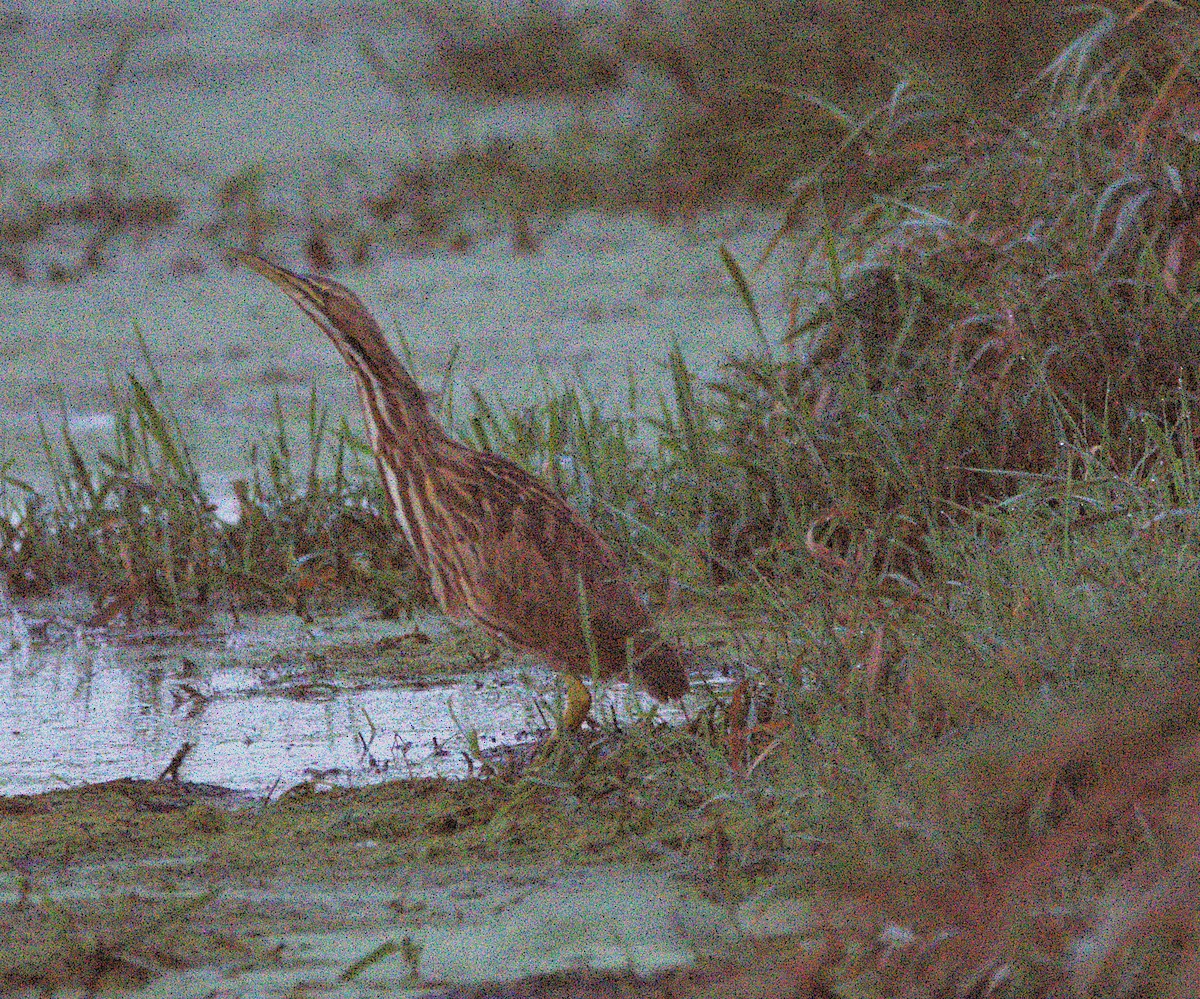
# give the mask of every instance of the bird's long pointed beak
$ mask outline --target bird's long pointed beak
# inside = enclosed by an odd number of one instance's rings
[[[252,254],[235,249],[232,254],[238,261],[265,277],[282,290],[308,313],[314,307],[319,311],[323,311],[323,293],[313,281]]]

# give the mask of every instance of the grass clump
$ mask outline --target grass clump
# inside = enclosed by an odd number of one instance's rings
[[[674,758],[665,772],[686,774],[674,794],[690,821],[709,814],[716,857],[748,874],[761,870],[901,913],[929,946],[947,926],[968,927],[934,959],[945,984],[989,977],[1004,954],[1003,982],[1016,995],[1055,995],[1073,974],[1069,947],[1106,891],[1114,909],[1102,959],[1086,962],[1086,990],[1132,969],[1135,928],[1152,928],[1143,948],[1147,988],[1187,995],[1188,948],[1161,926],[1194,927],[1195,907],[1179,901],[1193,877],[1173,863],[1193,851],[1197,832],[1174,805],[1195,795],[1196,442],[1193,425],[1200,357],[1186,334],[1196,283],[1187,218],[1194,144],[1168,114],[1191,99],[1180,79],[1190,61],[1163,40],[1191,23],[1148,9],[1124,21],[1103,10],[1030,87],[1028,113],[1017,123],[965,114],[936,87],[911,79],[864,115],[800,94],[829,112],[844,134],[797,184],[793,216],[814,221],[788,233],[798,262],[794,319],[779,341],[730,361],[714,384],[700,385],[677,354],[668,361],[674,392],[652,417],[658,450],[616,477],[564,431],[559,398],[544,421],[514,427],[507,445],[532,467],[559,448],[596,477],[563,484],[578,495],[606,495],[647,578],[709,606],[744,635],[773,636],[748,663],[751,675],[716,718],[700,772]],[[916,959],[882,969],[849,953],[839,975],[867,994],[892,994],[930,971]],[[1130,896],[1115,886],[1127,874],[1155,884],[1155,916],[1129,912]],[[729,256],[726,263],[760,329],[747,277]],[[1179,776],[1169,793],[1148,777],[1168,766]],[[1127,823],[1131,787],[1138,789],[1140,819]],[[945,900],[920,888],[933,881],[953,887]],[[823,300],[805,317],[801,304],[816,288]],[[569,406],[572,434],[589,424]]]
[[[1173,797],[1195,794],[1196,567],[1193,412],[1200,356],[1179,332],[1195,301],[1195,274],[1178,220],[1193,148],[1161,109],[1189,92],[1170,88],[1186,60],[1160,41],[1180,23],[1146,13],[1125,22],[1105,10],[1045,71],[1020,125],[965,119],[916,80],[899,86],[887,103],[861,118],[838,108],[846,136],[819,167],[798,180],[794,210],[815,218],[808,232],[797,232],[797,309],[784,358],[772,348],[734,360],[708,395],[678,391],[677,445],[693,462],[693,495],[741,496],[737,523],[756,525],[748,556],[724,538],[715,554],[734,568],[718,590],[720,605],[750,607],[770,621],[792,661],[763,663],[768,698],[783,704],[789,733],[766,758],[773,735],[752,739],[753,698],[740,735],[728,744],[744,772],[758,760],[751,800],[781,802],[767,814],[819,845],[795,877],[902,911],[927,945],[947,926],[969,927],[934,960],[947,983],[990,976],[1001,953],[1011,994],[1048,995],[1066,988],[1070,950],[1046,941],[1069,939],[1119,872],[1151,877],[1143,851],[1168,827],[1171,858],[1194,849],[1194,823],[1177,824]],[[1146,941],[1148,985],[1186,995],[1187,956],[1166,932]],[[881,969],[848,958],[842,972],[869,994],[893,994],[930,973],[916,958]],[[1088,989],[1127,963],[1131,929],[1155,919],[1119,914],[1103,960],[1089,964]],[[1178,870],[1157,881],[1159,919],[1194,926],[1194,908],[1174,903],[1189,875]],[[1172,793],[1150,791],[1146,780],[1169,759],[1189,761]],[[1130,786],[1146,792],[1142,831],[1122,824]],[[825,301],[806,319],[798,302],[818,282]],[[920,887],[934,879],[947,886],[948,903]],[[1060,905],[1039,931],[1027,920]],[[1148,156],[1160,157],[1154,180],[1144,172]]]
[[[110,384],[114,429],[113,450],[100,450],[91,465],[83,456],[64,420],[57,445],[42,424],[43,445],[53,481],[53,503],[0,466],[0,482],[10,509],[0,523],[5,542],[0,560],[8,592],[16,597],[39,596],[66,585],[81,587],[95,602],[91,626],[105,626],[120,616],[190,628],[203,623],[218,607],[237,612],[282,608],[311,620],[310,603],[351,598],[373,600],[383,616],[395,617],[403,607],[429,601],[428,589],[390,526],[381,485],[364,481],[356,455],[371,453],[344,425],[335,433],[328,429],[328,414],[310,398],[307,422],[307,462],[300,471],[277,397],[275,436],[249,446],[250,479],[232,483],[241,508],[237,524],[222,523],[203,487],[182,424],[172,408],[139,329],[134,327],[150,378],[128,375],[128,388]],[[322,451],[332,451],[333,474],[327,478],[316,474]]]
[[[12,990],[36,989],[49,996],[61,989],[79,990],[83,994],[102,994],[102,990],[139,988],[151,981],[157,971],[177,969],[224,950],[223,957],[244,957],[244,952],[221,947],[221,942],[201,937],[189,929],[194,912],[212,902],[212,894],[177,902],[127,895],[74,901],[69,906],[47,897],[32,895],[18,913],[6,920],[0,933],[5,955],[0,961],[0,983]]]

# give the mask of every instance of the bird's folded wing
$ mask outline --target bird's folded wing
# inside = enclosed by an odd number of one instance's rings
[[[471,580],[469,604],[475,616],[519,644],[546,647],[548,637],[556,635],[576,647],[581,639],[579,582],[582,578],[589,624],[597,640],[614,639],[623,643],[624,636],[641,630],[649,624],[649,616],[633,592],[619,560],[604,541],[559,496],[522,473],[519,478],[503,465],[499,470],[515,489],[494,491],[487,502],[488,516],[481,524],[476,543],[458,553],[461,569]],[[506,493],[511,505],[502,500]]]

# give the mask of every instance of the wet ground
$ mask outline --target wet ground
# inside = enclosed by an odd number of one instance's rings
[[[199,785],[125,781],[47,796],[0,798],[0,842],[12,865],[0,878],[1,983],[7,996],[37,995],[36,988],[58,988],[63,996],[93,984],[105,994],[124,988],[142,996],[441,995],[450,988],[556,972],[604,971],[643,979],[735,952],[735,945],[804,929],[812,907],[802,898],[781,898],[768,889],[737,905],[727,902],[705,871],[667,854],[588,859],[578,836],[561,837],[561,821],[549,820],[549,836],[538,833],[539,802],[527,798],[517,810],[502,804],[498,784],[437,780],[289,795],[267,806],[225,800]],[[531,835],[524,846],[508,832],[498,835],[502,825],[527,825]]]
[[[145,996],[421,995],[476,983],[587,969],[643,978],[726,952],[731,941],[802,919],[805,906],[739,908],[713,896],[706,873],[684,854],[663,845],[649,798],[592,813],[572,760],[614,758],[632,738],[635,753],[653,755],[659,725],[684,718],[617,683],[598,700],[596,713],[609,727],[589,731],[530,766],[533,740],[558,709],[556,678],[534,663],[435,616],[387,623],[357,610],[327,617],[317,627],[283,615],[222,621],[188,635],[149,629],[84,630],[85,602],[67,598],[6,611],[0,631],[0,955],[3,995],[38,995],[38,989],[132,988]],[[156,781],[184,743],[193,746],[174,774]],[[702,690],[685,701],[694,711],[709,695]],[[701,687],[721,684],[716,674],[696,679]]]

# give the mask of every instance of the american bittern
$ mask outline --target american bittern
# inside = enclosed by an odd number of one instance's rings
[[[686,672],[677,650],[660,638],[614,552],[560,496],[506,458],[473,450],[450,439],[428,408],[421,389],[390,348],[378,323],[355,294],[336,282],[313,276],[301,276],[243,252],[238,258],[282,289],[331,340],[350,368],[362,404],[366,428],[392,510],[443,611],[449,616],[468,616],[515,645],[538,654],[567,677],[568,700],[561,727],[577,729],[588,713],[592,699],[578,677],[595,675],[602,681],[632,665],[651,695],[661,701],[679,697],[689,689]]]

